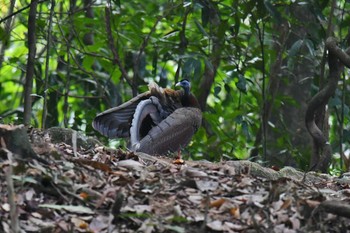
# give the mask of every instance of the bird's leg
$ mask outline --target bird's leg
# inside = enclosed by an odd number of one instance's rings
[[[182,159],[181,156],[182,158],[181,154],[181,150],[179,147],[177,154],[176,159],[181,160]]]
[[[175,156],[175,161],[174,159],[173,164],[182,165],[185,163],[183,159],[182,160],[181,152],[181,148],[179,148],[177,154],[177,156]]]

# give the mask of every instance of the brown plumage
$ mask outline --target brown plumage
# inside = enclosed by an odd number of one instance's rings
[[[105,111],[97,115],[93,122],[93,128],[109,138],[124,137],[130,137],[130,149],[134,151],[139,151],[150,154],[164,154],[176,151],[188,145],[194,134],[201,125],[202,115],[198,102],[194,95],[190,91],[190,82],[187,80],[182,80],[175,86],[182,86],[182,90],[163,89],[154,83],[149,83],[149,91],[138,95],[127,102],[117,107]]]

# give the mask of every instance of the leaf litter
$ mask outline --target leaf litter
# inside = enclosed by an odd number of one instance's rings
[[[125,152],[121,150],[108,148],[99,145],[81,146],[77,145],[73,146],[63,142],[52,142],[49,137],[41,132],[35,131],[31,134],[33,150],[42,158],[49,162],[48,165],[34,159],[10,163],[5,154],[0,154],[1,179],[0,190],[1,197],[0,208],[0,232],[11,232],[11,207],[6,176],[9,166],[13,167],[12,179],[14,188],[15,212],[21,232],[198,232],[350,232],[350,183],[348,177],[316,176],[315,180],[306,180],[291,176],[282,176],[272,179],[264,175],[253,174],[252,169],[244,165],[235,166],[228,162],[215,163],[187,161],[183,164],[173,164],[171,158],[150,156],[140,153]]]

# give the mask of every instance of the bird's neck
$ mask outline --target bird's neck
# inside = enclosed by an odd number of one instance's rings
[[[191,93],[190,92],[190,91],[185,89],[183,93],[183,95],[181,99],[181,102],[184,107],[193,107],[200,108],[199,105],[199,104],[196,97]]]

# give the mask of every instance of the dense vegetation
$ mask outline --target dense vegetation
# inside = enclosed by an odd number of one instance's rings
[[[1,3],[0,46],[0,122],[8,124],[28,124],[40,128],[59,126],[85,131],[87,135],[96,135],[90,124],[96,114],[112,106],[116,106],[147,89],[147,82],[154,80],[164,87],[171,87],[179,79],[188,78],[204,112],[203,125],[186,151],[190,158],[215,160],[226,159],[252,159],[275,165],[291,165],[308,170],[314,147],[304,122],[308,102],[328,81],[328,67],[325,41],[330,36],[337,37],[340,48],[347,48],[349,39],[350,4],[345,1],[255,1],[251,0],[239,1],[231,0],[153,1],[70,1],[40,0],[24,1],[6,0]],[[345,69],[341,75],[341,80],[335,93],[328,103],[328,108],[321,105],[315,121],[330,140],[333,157],[332,170],[349,170],[348,154],[349,148],[349,117],[348,74]],[[126,146],[125,140],[112,140],[111,146]]]

